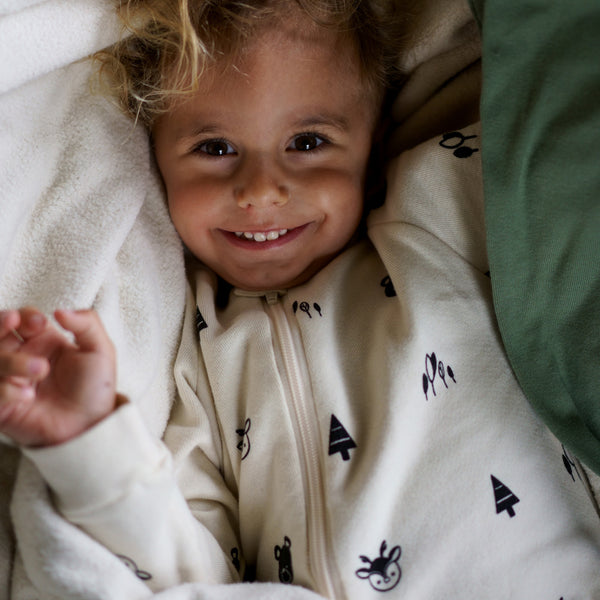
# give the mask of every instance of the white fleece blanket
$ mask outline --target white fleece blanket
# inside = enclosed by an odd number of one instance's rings
[[[174,391],[171,372],[183,308],[184,277],[181,247],[166,212],[162,191],[150,155],[145,132],[136,128],[104,99],[89,94],[90,63],[79,60],[114,41],[120,33],[108,0],[0,0],[0,308],[34,305],[49,313],[57,307],[94,307],[101,313],[118,351],[119,389],[140,404],[150,429],[158,436],[164,429]],[[58,516],[39,473],[12,448],[0,444],[0,600],[74,599],[131,600],[153,596],[144,583],[117,558]],[[456,74],[477,61],[466,0],[430,0],[423,2],[424,16],[416,27],[414,51],[402,61],[411,77],[395,108],[397,118],[406,124],[394,139],[396,150],[411,144],[430,120],[422,107],[431,106],[439,118],[439,93]],[[219,599],[246,599],[308,600],[317,596],[302,589],[271,583],[233,586],[184,585],[155,595],[159,600]],[[451,122],[452,104],[443,116]]]
[[[184,292],[184,273],[181,246],[169,219],[159,182],[152,167],[146,135],[104,99],[88,93],[91,63],[78,61],[116,39],[119,31],[109,3],[88,0],[0,1],[0,308],[36,305],[49,314],[57,307],[97,307],[118,349],[119,389],[143,405],[149,427],[159,436],[164,426],[174,392],[171,369],[179,334]],[[77,538],[77,532],[55,514],[35,471],[22,468],[12,498],[19,549],[28,568],[39,570],[37,582],[44,594],[25,593],[27,578],[19,569],[12,570],[14,546],[10,529],[8,506],[16,462],[14,450],[0,445],[0,535],[0,598],[67,598],[72,574],[78,572],[77,562],[70,559],[83,553],[95,564],[94,554],[85,549],[90,540]],[[120,578],[136,579],[126,569]]]

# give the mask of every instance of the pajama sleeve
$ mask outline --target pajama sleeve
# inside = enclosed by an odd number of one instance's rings
[[[127,403],[97,426],[72,441],[50,448],[25,450],[25,454],[34,462],[51,489],[58,509],[68,520],[77,525],[119,557],[155,592],[187,582],[222,583],[236,581],[238,577],[230,559],[221,548],[221,543],[230,547],[236,543],[232,529],[222,525],[231,521],[222,517],[234,503],[215,466],[205,461],[203,482],[206,499],[202,518],[213,525],[213,532],[194,516],[179,488],[171,454],[164,444],[149,434],[136,407]],[[214,524],[220,524],[216,532]]]

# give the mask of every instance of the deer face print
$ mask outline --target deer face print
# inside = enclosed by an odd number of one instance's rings
[[[370,584],[375,590],[384,592],[392,589],[399,583],[401,576],[401,569],[398,562],[401,554],[401,550],[400,546],[394,546],[386,557],[385,552],[387,545],[385,539],[381,544],[379,557],[372,560],[365,556],[359,556],[363,562],[368,564],[368,567],[361,568],[356,571],[356,575],[362,579],[368,579]]]

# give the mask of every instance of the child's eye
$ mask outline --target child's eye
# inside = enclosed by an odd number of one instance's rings
[[[327,139],[315,133],[302,133],[294,137],[288,147],[289,150],[303,152],[307,152],[315,150],[325,144],[329,143]]]
[[[216,139],[206,141],[198,145],[194,149],[195,152],[203,153],[212,157],[218,157],[235,154],[236,152],[232,145],[224,140]]]

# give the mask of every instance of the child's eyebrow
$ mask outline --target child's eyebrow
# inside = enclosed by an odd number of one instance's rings
[[[178,127],[173,133],[173,138],[175,143],[185,145],[194,141],[201,137],[209,135],[220,135],[222,130],[218,125],[208,124],[209,125],[189,126]]]
[[[204,135],[209,134],[216,134],[220,132],[220,127],[215,124],[206,124],[202,125],[196,126],[189,128],[182,128],[178,133],[178,138],[181,139],[193,138]]]
[[[312,115],[308,117],[302,118],[295,122],[296,127],[308,129],[313,127],[326,126],[332,127],[346,132],[350,127],[350,123],[346,116],[328,113],[319,113],[321,114]]]

